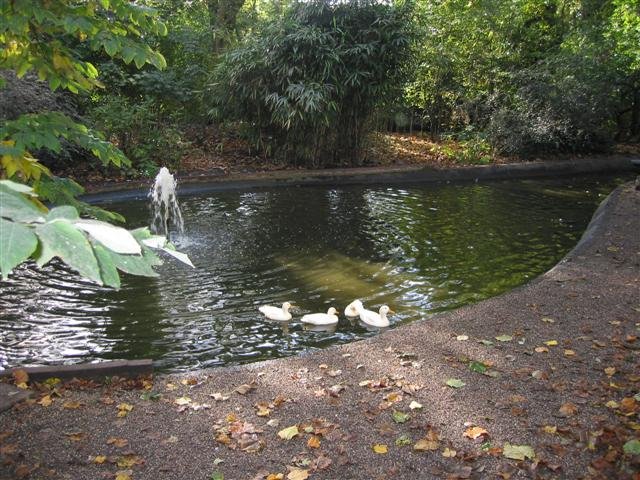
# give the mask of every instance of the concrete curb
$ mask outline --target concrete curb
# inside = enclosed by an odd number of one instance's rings
[[[429,183],[482,181],[553,176],[564,176],[580,174],[631,171],[639,167],[637,158],[616,156],[548,162],[535,162],[462,167],[449,169],[440,169],[411,166],[397,167],[383,167],[295,171],[287,170],[242,175],[187,177],[179,178],[178,194],[182,196],[193,195],[211,192],[272,187],[328,185],[344,185],[400,183]],[[120,184],[104,191],[84,195],[81,200],[92,203],[126,200],[141,200],[146,198],[149,188],[136,185],[132,188]]]
[[[122,360],[106,361],[95,363],[82,363],[70,365],[57,365],[38,367],[29,367],[6,370],[0,370],[0,377],[6,377],[11,376],[13,371],[18,369],[25,370],[28,374],[30,380],[37,381],[42,381],[53,377],[65,380],[75,378],[92,379],[101,381],[110,376],[131,377],[153,373],[153,362],[149,359],[143,359],[141,360]]]

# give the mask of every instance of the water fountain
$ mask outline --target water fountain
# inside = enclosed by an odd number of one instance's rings
[[[155,179],[155,183],[149,193],[152,211],[151,232],[158,234],[163,235],[169,238],[170,231],[174,231],[179,236],[183,234],[184,230],[184,224],[181,212],[177,201],[176,190],[177,183],[174,177],[166,167],[162,167]]]

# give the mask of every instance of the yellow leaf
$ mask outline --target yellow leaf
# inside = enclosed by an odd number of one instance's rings
[[[452,458],[456,456],[457,452],[454,450],[447,447],[442,453],[442,456],[448,458]]]
[[[107,457],[104,455],[97,455],[99,456],[95,456],[92,461],[97,464],[102,464],[106,461]]]
[[[42,397],[40,401],[38,402],[37,403],[45,407],[46,407],[50,406],[53,402],[50,395],[44,395],[46,396]]]
[[[17,388],[25,390],[29,388],[28,387],[27,383],[22,382],[17,384],[16,385]]]
[[[570,349],[565,349],[564,351],[564,355],[567,356],[575,356],[575,351],[574,351]]]
[[[617,402],[613,400],[609,400],[605,405],[606,407],[614,409],[618,408],[619,406],[618,402]]]
[[[125,455],[117,459],[117,463],[118,467],[123,468],[130,468],[135,465],[139,465],[144,463],[143,459],[136,455]]]
[[[133,410],[133,405],[131,405],[127,403],[122,403],[118,405],[118,412],[117,417],[122,418],[127,416],[129,412]]]
[[[544,344],[548,346],[556,346],[558,345],[558,341],[556,340],[548,340],[550,341],[545,341]]]
[[[131,477],[128,472],[120,472],[120,471],[116,473],[116,475],[115,480],[131,480]]]
[[[543,427],[543,431],[548,434],[555,434],[557,431],[557,427],[555,426],[547,425]]]
[[[75,401],[67,401],[63,404],[63,408],[68,409],[77,409],[81,407],[82,405],[82,403]]]
[[[292,468],[287,477],[288,480],[306,480],[309,476],[308,470],[301,469],[297,468]]]
[[[287,440],[291,440],[291,439],[299,434],[299,431],[297,425],[293,425],[293,426],[288,427],[278,432],[278,436],[282,439]]]
[[[548,348],[543,346],[540,346],[535,348],[535,352],[540,353],[544,353],[549,352],[549,350]]]
[[[614,375],[616,372],[616,371],[615,367],[608,367],[604,369],[605,374],[610,377]]]
[[[381,444],[376,444],[372,446],[374,452],[378,454],[385,454],[388,452],[388,448],[387,445]]]
[[[266,478],[266,480],[283,480],[284,477],[282,473],[278,473],[276,474],[269,474]]]
[[[310,437],[307,443],[307,446],[310,448],[319,448],[320,446],[320,438],[317,436],[314,435]]]

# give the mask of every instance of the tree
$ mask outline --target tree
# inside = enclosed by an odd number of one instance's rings
[[[125,165],[130,162],[119,150],[100,135],[59,112],[43,112],[23,115],[14,120],[4,121],[0,131],[1,176],[5,179],[0,184],[0,270],[4,279],[18,265],[31,258],[42,266],[56,256],[90,280],[117,288],[120,284],[117,269],[139,275],[155,275],[151,267],[158,264],[159,258],[149,250],[150,246],[171,250],[160,237],[153,236],[145,229],[130,232],[102,221],[81,219],[77,211],[112,220],[123,220],[120,216],[82,203],[75,198],[84,190],[72,180],[55,178],[31,153],[44,149],[60,152],[61,138],[89,150],[105,164]],[[73,93],[86,92],[101,85],[96,67],[81,56],[84,50],[102,51],[107,55],[141,67],[148,63],[160,69],[167,66],[163,56],[142,41],[148,34],[165,35],[166,28],[153,9],[123,0],[93,0],[79,2],[72,0],[22,0],[0,2],[0,41],[2,48],[0,55],[0,69],[13,70],[19,78],[32,71],[53,90],[61,88]],[[50,210],[40,202],[41,198],[62,206]]]

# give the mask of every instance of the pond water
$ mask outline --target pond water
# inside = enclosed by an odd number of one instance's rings
[[[387,303],[398,313],[390,318],[393,327],[496,295],[524,283],[551,268],[575,245],[597,206],[622,178],[590,176],[570,179],[528,180],[475,184],[274,188],[251,191],[231,191],[181,198],[186,233],[175,241],[180,250],[188,254],[197,269],[166,259],[157,279],[123,275],[123,285],[119,292],[95,286],[56,264],[41,271],[23,267],[8,281],[0,283],[0,368],[122,358],[153,358],[160,370],[173,371],[250,362],[356,340],[378,333],[343,317],[343,308],[357,297],[371,310]],[[298,319],[304,313],[325,311],[332,305],[341,312],[336,331],[306,331]],[[284,325],[264,320],[256,308],[263,304],[279,305],[290,300],[299,306],[291,323]],[[127,216],[129,228],[148,224],[150,215],[146,201],[105,205]]]

